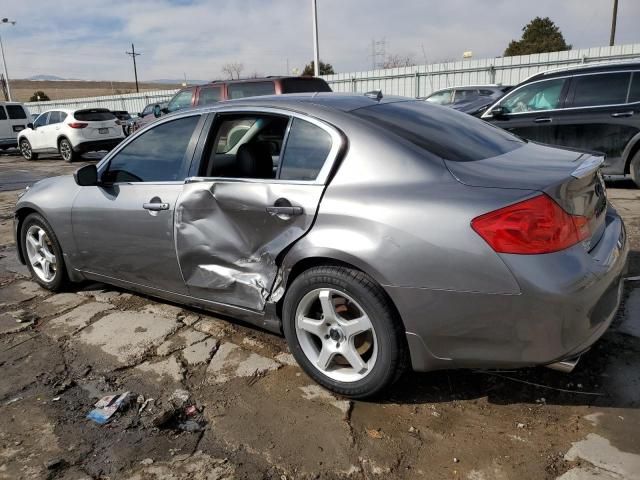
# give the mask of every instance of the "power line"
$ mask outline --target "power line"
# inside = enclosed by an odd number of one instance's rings
[[[136,57],[137,56],[141,55],[141,53],[137,53],[136,54],[134,45],[133,43],[131,44],[132,50],[131,52],[124,52],[128,55],[132,57],[133,61],[134,72],[136,88],[136,92],[139,93],[138,78],[137,74]]]

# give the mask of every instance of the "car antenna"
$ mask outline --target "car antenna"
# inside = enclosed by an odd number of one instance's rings
[[[382,90],[378,89],[379,90],[375,90],[369,91],[364,94],[365,96],[376,100],[379,101],[383,98],[383,95]]]

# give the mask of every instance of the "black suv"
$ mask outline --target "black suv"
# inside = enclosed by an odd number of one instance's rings
[[[612,63],[549,71],[534,75],[517,86],[493,105],[482,115],[483,119],[525,138],[538,142],[570,147],[583,150],[603,152],[607,156],[602,170],[605,175],[629,174],[640,188],[640,62],[628,63]]]

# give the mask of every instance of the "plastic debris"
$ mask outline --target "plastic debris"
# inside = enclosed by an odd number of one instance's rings
[[[87,414],[87,418],[101,425],[106,424],[117,410],[124,406],[128,400],[130,392],[126,392],[120,395],[111,395],[101,398],[94,406],[95,408]]]
[[[459,463],[460,460],[458,458],[454,457],[453,460],[454,463]]]
[[[58,401],[62,398],[59,396],[57,396],[51,399],[53,400],[51,401],[56,402]]]

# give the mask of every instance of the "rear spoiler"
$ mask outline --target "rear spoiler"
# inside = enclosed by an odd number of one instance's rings
[[[586,177],[592,174],[601,167],[605,159],[604,155],[597,155],[599,156],[590,155],[588,159],[582,162],[571,174],[571,176],[577,179],[581,179]]]

